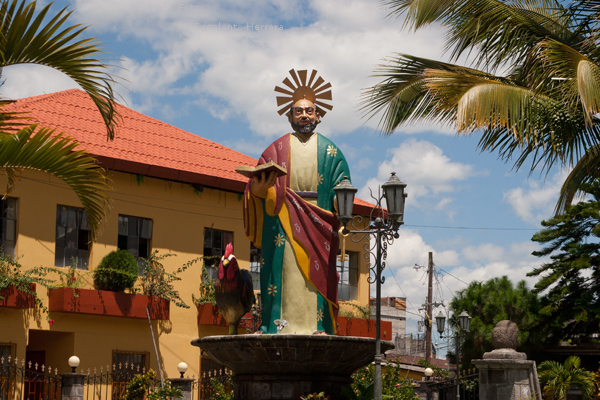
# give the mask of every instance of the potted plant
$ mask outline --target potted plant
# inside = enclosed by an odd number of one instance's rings
[[[199,297],[192,295],[193,300],[198,309],[198,325],[211,325],[228,326],[215,303],[215,297],[214,280],[210,278],[206,266],[207,260],[218,258],[215,256],[204,258],[201,275],[201,281],[199,287]]]
[[[32,308],[36,306],[42,310],[46,314],[48,310],[44,305],[42,301],[38,296],[36,290],[36,284],[48,287],[52,286],[52,282],[47,276],[48,269],[39,267],[32,268],[26,271],[21,270],[22,267],[18,260],[9,255],[0,255],[0,307],[21,308]]]
[[[170,319],[170,302],[173,301],[178,307],[189,308],[174,287],[173,282],[181,279],[177,275],[184,271],[200,259],[192,260],[173,273],[166,272],[161,262],[166,257],[174,256],[174,254],[158,255],[158,251],[154,251],[144,262],[143,275],[137,276],[138,267],[135,258],[125,250],[118,250],[108,254],[94,271],[94,282],[95,290],[85,289],[70,290],[65,287],[52,289],[49,294],[51,311],[55,311],[146,319],[149,313],[150,319],[165,320]],[[133,287],[137,279],[139,287]]]
[[[148,297],[134,294],[132,289],[137,278],[137,263],[134,257],[125,250],[116,250],[106,255],[101,261],[98,267],[93,271],[94,289],[75,288],[70,285],[51,288],[49,292],[49,311],[135,318],[147,318],[146,309],[149,303]],[[157,319],[164,319],[163,315],[153,317]],[[127,288],[131,293],[124,293]]]

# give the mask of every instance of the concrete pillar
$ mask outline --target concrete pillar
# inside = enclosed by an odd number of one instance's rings
[[[61,388],[62,396],[62,400],[84,400],[84,380],[87,374],[70,373],[61,374],[62,382],[62,390]]]
[[[182,396],[178,399],[187,400],[191,400],[192,396],[192,386],[195,380],[188,378],[174,378],[170,379],[172,387],[179,387],[182,391]],[[176,399],[171,399],[174,400]]]
[[[526,353],[516,352],[518,329],[516,324],[506,319],[497,323],[492,333],[492,340],[495,350],[485,353],[482,359],[471,361],[479,369],[479,394],[480,400],[542,400],[542,398],[535,361],[527,360]]]
[[[528,400],[533,399],[538,400],[542,400],[535,361],[519,359],[481,359],[471,361],[479,370],[479,390],[480,400]]]

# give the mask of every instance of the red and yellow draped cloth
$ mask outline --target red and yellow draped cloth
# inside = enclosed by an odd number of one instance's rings
[[[282,318],[282,296],[287,296],[282,291],[282,269],[291,267],[284,264],[286,246],[293,250],[296,266],[301,272],[303,277],[315,290],[317,298],[317,308],[315,317],[317,329],[333,334],[336,332],[338,276],[336,269],[336,258],[339,245],[338,231],[339,223],[333,212],[334,188],[346,175],[349,179],[349,168],[343,155],[333,143],[321,135],[317,133],[318,165],[318,174],[317,205],[312,204],[306,201],[290,188],[290,174],[278,178],[274,187],[270,189],[265,200],[252,195],[250,190],[252,179],[248,182],[244,196],[244,220],[246,235],[257,247],[261,248],[261,294],[263,309],[263,317],[261,329],[266,333],[276,333],[276,327],[273,321]],[[274,142],[266,149],[259,160],[258,165],[273,161],[290,171],[294,168],[290,153],[290,133]]]

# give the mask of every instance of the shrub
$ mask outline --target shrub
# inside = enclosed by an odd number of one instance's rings
[[[137,279],[138,266],[135,257],[125,250],[116,250],[106,255],[101,261],[99,265],[94,271],[94,285],[97,290],[105,290],[119,292],[123,292],[127,289],[133,290],[134,283]]]

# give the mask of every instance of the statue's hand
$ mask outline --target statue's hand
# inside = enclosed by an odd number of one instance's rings
[[[269,188],[274,186],[275,182],[276,182],[277,176],[275,172],[270,172],[268,177],[264,171],[259,174],[255,176],[251,186],[251,192],[256,196],[262,198],[266,198],[267,194]]]

